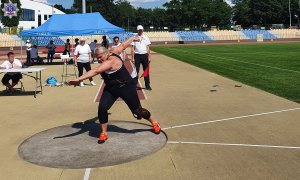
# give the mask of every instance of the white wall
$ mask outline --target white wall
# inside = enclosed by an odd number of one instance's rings
[[[38,27],[38,15],[41,15],[41,22],[42,24],[48,20],[44,20],[44,15],[47,15],[47,19],[49,19],[49,15],[56,14],[65,14],[65,13],[55,8],[54,8],[50,5],[36,1],[32,0],[20,0],[22,9],[30,9],[35,11],[35,21],[19,21],[19,27],[23,27],[23,29],[31,29],[33,26],[34,28]],[[0,23],[1,27],[3,27],[2,23]]]

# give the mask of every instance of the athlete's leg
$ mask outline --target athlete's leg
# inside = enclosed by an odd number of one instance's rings
[[[120,91],[119,96],[123,99],[130,109],[136,118],[139,119],[143,118],[147,120],[152,124],[154,131],[156,134],[160,133],[160,127],[158,122],[151,117],[151,114],[147,109],[143,108],[142,107],[136,91],[135,86],[131,85],[130,85],[120,88]]]

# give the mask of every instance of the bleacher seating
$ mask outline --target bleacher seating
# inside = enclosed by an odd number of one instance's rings
[[[279,38],[299,38],[300,36],[300,31],[297,29],[274,29],[276,30],[271,30],[272,34],[274,34]]]
[[[0,33],[0,47],[13,47],[20,46],[20,45],[25,43],[23,42],[22,41],[17,35],[11,35],[4,33]]]
[[[48,41],[53,40],[55,45],[64,45],[65,42],[61,39],[58,37],[29,37],[31,38],[25,38],[25,42],[28,39],[30,40],[31,44],[33,44],[39,46],[45,46],[50,42]]]
[[[266,39],[294,38],[300,38],[300,30],[296,29],[277,29],[273,30],[243,30],[239,31],[227,30],[209,31],[205,32],[199,31],[182,31],[170,32],[164,31],[148,32],[144,32],[149,38],[151,42],[155,42],[190,41],[199,41],[222,40],[242,40],[249,39],[256,40],[258,34],[263,34],[263,38]],[[96,39],[98,42],[98,44],[102,42],[102,35],[73,36],[55,37],[25,37],[21,40],[19,36],[15,35],[11,35],[4,33],[0,33],[0,47],[9,47],[24,46],[27,39],[29,39],[31,43],[40,46],[46,46],[50,40],[54,40],[54,44],[58,46],[63,45],[66,41],[66,39],[70,39],[70,42],[73,46],[75,38],[84,38],[88,44]],[[129,32],[119,34],[110,34],[106,35],[110,43],[112,43],[114,37],[119,35],[120,43],[131,37],[137,33]]]
[[[257,39],[257,35],[259,34],[263,34],[263,38],[266,39],[275,39],[279,38],[275,35],[271,33],[273,32],[265,30],[242,30],[241,32],[250,39]]]
[[[202,41],[211,40],[214,39],[205,33],[201,31],[176,31],[176,32],[179,36],[182,41]]]
[[[117,36],[119,37],[119,41],[122,42],[131,37],[135,34],[131,32],[125,32],[127,33],[117,34],[111,34],[107,35],[109,42],[112,42],[114,37]]]
[[[149,37],[150,41],[156,42],[165,41],[163,42],[170,41],[180,41],[180,36],[179,38],[178,34],[173,32],[173,33],[165,31],[159,31],[155,32],[145,32],[145,34]]]
[[[207,34],[209,34],[210,38],[211,36],[213,40],[238,40],[249,39],[249,38],[245,36],[246,35],[240,32],[241,31],[225,30],[220,30],[218,31],[208,31]]]

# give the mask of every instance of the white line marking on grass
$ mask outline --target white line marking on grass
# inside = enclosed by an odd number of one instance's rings
[[[216,58],[227,60],[232,61],[243,63],[248,64],[259,66],[264,67],[266,67],[279,70],[292,72],[299,73],[300,73],[300,71],[293,70],[282,68],[275,67],[266,65],[259,64],[248,62],[240,61],[235,59],[229,58],[227,58],[216,56],[211,55],[202,53],[192,53],[195,54],[200,54],[202,55],[211,57]]]
[[[300,108],[295,108],[291,109],[288,109],[275,111],[262,113],[247,115],[235,117],[221,119],[209,121],[196,123],[190,124],[181,125],[168,127],[164,128],[161,129],[163,130],[172,129],[176,128],[192,126],[206,124],[212,123],[225,121],[239,119],[253,117],[265,115],[277,113],[293,111],[300,110]]]
[[[89,180],[89,179],[91,168],[86,168],[84,176],[84,180]]]
[[[300,147],[286,146],[281,146],[267,145],[263,145],[247,144],[237,144],[221,143],[215,143],[199,142],[189,142],[173,141],[169,141],[166,143],[171,144],[189,144],[206,145],[210,145],[227,146],[235,146],[250,147],[254,147],[271,148],[288,149],[300,149]]]

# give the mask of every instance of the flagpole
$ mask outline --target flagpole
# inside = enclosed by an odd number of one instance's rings
[[[86,13],[86,0],[82,0],[82,12],[83,14]]]
[[[290,23],[290,29],[291,27],[292,22],[290,21],[292,21],[291,14],[291,4],[290,0],[289,1],[289,9]]]

